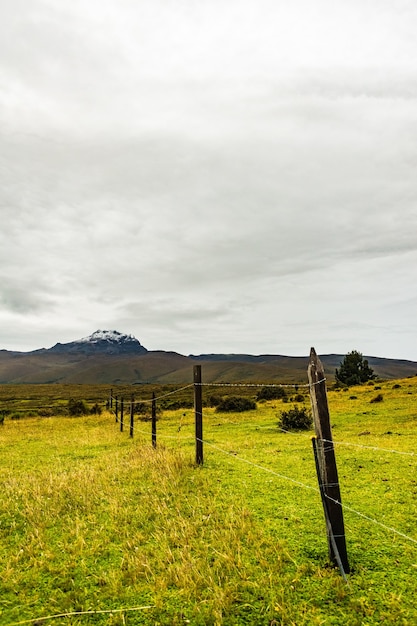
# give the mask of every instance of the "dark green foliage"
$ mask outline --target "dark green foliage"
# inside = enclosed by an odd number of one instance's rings
[[[84,400],[70,398],[68,402],[68,412],[70,416],[77,416],[86,415],[90,412]]]
[[[299,407],[298,405],[294,405],[293,408],[282,412],[278,422],[278,426],[286,430],[309,430],[312,426],[313,422],[311,412],[305,406]]]
[[[185,399],[175,400],[162,401],[162,406],[164,410],[170,410],[189,409],[193,408],[194,404],[193,399],[183,398]]]
[[[354,350],[346,355],[340,365],[340,369],[336,368],[335,377],[337,382],[344,385],[355,385],[367,382],[376,378],[376,376],[366,360],[360,352]]]
[[[136,402],[134,406],[134,413],[140,415],[149,414],[147,413],[151,414],[152,407],[151,402]]]
[[[216,407],[222,400],[222,396],[216,395],[210,395],[207,399],[206,401],[206,405],[210,407]]]
[[[305,397],[301,394],[296,394],[291,400],[294,402],[304,402]]]
[[[374,398],[370,400],[370,403],[375,403],[382,402],[383,400],[383,396],[382,394],[378,394],[378,395],[374,397]]]
[[[264,386],[258,393],[256,398],[259,402],[259,400],[269,400],[282,399],[286,398],[286,392],[284,388],[279,386]]]
[[[38,409],[38,411],[37,412],[40,417],[51,417],[55,414],[58,414],[58,409],[54,409],[49,407],[45,407],[45,408]]]
[[[252,410],[257,408],[256,402],[248,398],[243,397],[239,396],[229,396],[224,398],[223,398],[216,408],[216,412],[240,412]]]

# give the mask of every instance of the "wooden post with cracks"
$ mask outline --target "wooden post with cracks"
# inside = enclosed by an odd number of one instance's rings
[[[316,440],[313,444],[315,449],[319,487],[321,492],[326,525],[329,555],[330,561],[341,569],[342,575],[350,571],[347,554],[343,514],[337,468],[330,422],[330,416],[328,406],[324,368],[314,349],[311,348],[308,370],[308,376],[310,388],[310,395],[316,436]]]
[[[202,410],[202,384],[201,365],[195,365],[193,369],[194,389],[194,400],[195,422],[196,452],[196,465],[203,465],[203,433]]]

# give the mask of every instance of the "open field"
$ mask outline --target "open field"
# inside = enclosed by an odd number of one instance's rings
[[[157,449],[152,449],[150,423],[137,421],[134,439],[120,429],[111,413],[77,418],[63,416],[6,418],[0,429],[0,568],[0,624],[177,625],[335,625],[417,624],[415,585],[417,570],[417,377],[328,392],[345,517],[348,552],[352,571],[347,582],[327,564],[327,543],[310,439],[312,433],[285,433],[276,428],[279,413],[290,406],[280,400],[259,403],[256,410],[239,414],[218,414],[211,408],[204,408],[204,467],[195,467],[193,409],[166,410],[157,422]],[[90,402],[107,401],[108,387],[24,386],[0,386],[0,401],[22,415],[29,405],[64,406],[69,397],[82,397]]]

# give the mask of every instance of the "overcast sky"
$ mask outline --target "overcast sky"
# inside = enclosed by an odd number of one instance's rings
[[[134,334],[148,350],[173,350],[181,353],[232,352],[307,355],[312,345],[319,354],[357,350],[366,355],[417,360],[417,3],[413,0],[74,0],[16,0],[0,3],[0,348],[26,351],[77,339],[103,328]]]

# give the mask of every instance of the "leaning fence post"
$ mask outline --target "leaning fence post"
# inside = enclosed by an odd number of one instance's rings
[[[203,434],[202,411],[202,386],[201,365],[195,365],[193,369],[194,383],[194,399],[195,421],[196,452],[196,462],[199,466],[203,464]]]
[[[342,567],[342,572],[349,573],[350,569],[348,561],[340,489],[330,422],[330,416],[328,406],[324,370],[323,366],[313,347],[311,349],[308,370],[308,376],[310,388],[310,394],[316,437],[315,447],[317,458],[317,466],[319,486],[321,491],[325,518],[326,522],[329,556],[331,562]]]
[[[157,443],[156,436],[156,405],[155,392],[153,392],[152,397],[152,445],[155,449]]]
[[[130,437],[133,438],[134,430],[134,396],[132,393],[131,397],[130,410]]]
[[[124,422],[124,401],[123,397],[121,397],[120,406],[120,432],[123,432]]]

